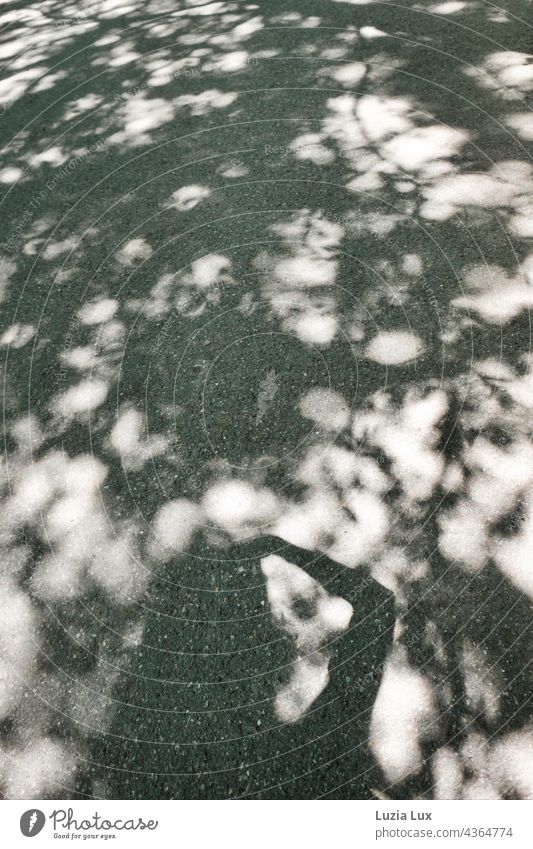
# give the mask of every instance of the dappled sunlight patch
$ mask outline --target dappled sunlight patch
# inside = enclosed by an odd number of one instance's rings
[[[82,324],[90,326],[94,325],[98,325],[113,318],[118,309],[119,304],[117,300],[109,298],[101,298],[94,301],[85,303],[78,312],[78,316]]]
[[[391,487],[387,477],[372,458],[360,456],[353,452],[339,446],[319,443],[308,451],[294,472],[295,478],[309,487],[306,497],[299,503],[288,505],[275,528],[275,534],[291,543],[304,547],[323,551],[332,559],[348,567],[353,568],[376,557],[385,543],[391,524],[391,516],[382,495]],[[347,412],[347,408],[343,407],[343,413]]]
[[[111,67],[120,67],[134,61],[142,59],[142,54],[138,53],[134,48],[134,42],[127,40],[122,40],[121,42],[111,47],[105,56],[99,57],[92,62],[93,66],[103,65]]]
[[[292,723],[298,721],[309,709],[326,687],[329,681],[329,675],[328,668],[329,662],[327,657],[319,653],[311,657],[307,656],[297,658],[294,662],[290,679],[286,686],[277,693],[274,703],[275,714],[282,723]]]
[[[58,415],[73,418],[79,415],[85,415],[95,410],[104,403],[108,395],[109,387],[105,381],[100,379],[95,379],[87,378],[82,380],[68,389],[61,395],[57,397],[53,403],[53,407]]]
[[[0,303],[2,303],[6,298],[11,279],[15,272],[17,267],[14,261],[7,259],[5,255],[0,255]]]
[[[231,105],[237,100],[238,96],[237,92],[224,92],[219,89],[210,89],[196,95],[190,94],[177,96],[174,101],[175,106],[179,109],[186,107],[190,109],[192,115],[197,116],[207,116],[212,110],[224,109]]]
[[[5,505],[5,513],[8,523],[14,526],[28,522],[36,518],[40,510],[48,504],[57,490],[62,459],[59,453],[51,452],[47,457],[43,458],[28,468],[23,468],[14,475],[12,496],[7,501]]]
[[[67,404],[62,413],[68,418],[78,412],[87,412],[87,404],[91,410],[93,403],[99,407],[107,395],[103,390],[110,379],[116,375],[119,359],[121,355],[124,330],[124,324],[113,318],[118,308],[118,301],[103,297],[84,304],[80,309],[77,316],[82,325],[93,328],[89,344],[63,351],[58,355],[62,365],[88,375],[79,385],[66,390]],[[60,411],[62,396],[59,396],[54,405],[56,412]],[[66,373],[63,367],[62,374]]]
[[[137,262],[146,260],[152,255],[153,250],[147,240],[141,237],[129,240],[123,244],[117,253],[117,258],[123,265],[130,266]]]
[[[68,106],[63,115],[62,121],[70,121],[78,118],[85,113],[93,110],[104,104],[104,99],[100,94],[94,93],[89,93],[73,100],[69,102]]]
[[[465,130],[458,130],[441,125],[435,125],[426,127],[419,127],[396,136],[382,146],[381,150],[384,156],[402,168],[408,171],[421,169],[428,163],[446,159],[457,155],[462,147],[469,139],[469,133]]]
[[[533,57],[528,54],[510,50],[495,52],[486,56],[481,67],[474,67],[470,66],[465,69],[464,73],[474,78],[483,87],[496,90],[505,99],[516,99],[520,97],[521,93],[530,91],[533,87]]]
[[[298,25],[298,27],[302,29],[319,27],[321,22],[321,18],[314,16],[305,17],[301,14],[297,12],[287,12],[273,18],[271,23],[276,23],[294,25]]]
[[[333,341],[337,334],[339,323],[339,319],[337,315],[337,303],[334,294],[325,294],[323,288],[317,288],[314,292],[308,289],[290,288],[285,289],[277,280],[275,285],[269,282],[265,283],[265,294],[271,306],[273,312],[281,320],[283,329],[288,333],[294,335],[304,343],[318,347],[326,347]]]
[[[275,271],[276,275],[280,281],[287,281],[289,284],[297,287],[302,286],[321,286],[330,284],[334,282],[336,266],[328,260],[315,258],[311,256],[302,255],[297,257],[281,260],[277,265]]]
[[[374,26],[369,25],[365,25],[359,29],[359,35],[366,40],[372,40],[378,38],[384,37],[388,34],[386,32]]]
[[[476,729],[469,728],[465,740],[460,747],[459,752],[464,770],[468,776],[463,785],[462,792],[462,799],[499,799],[500,797],[488,774],[488,757],[490,746],[486,736]]]
[[[183,75],[192,75],[198,72],[198,67],[200,63],[200,57],[188,57],[181,59],[171,60],[169,50],[153,53],[146,67],[150,74],[147,81],[148,87],[157,87],[167,85],[175,79]]]
[[[45,234],[51,231],[56,220],[53,214],[48,213],[34,219],[29,228],[23,245],[22,250],[25,255],[36,255],[42,248],[45,243]],[[70,272],[64,271],[58,274],[58,282],[62,282],[65,279],[69,279]]]
[[[34,338],[36,331],[32,325],[26,324],[17,324],[19,323],[13,325],[0,336],[0,345],[12,348],[18,349],[23,347]]]
[[[339,597],[334,597],[327,593],[321,593],[318,598],[317,605],[317,615],[322,627],[328,634],[341,632],[347,629],[351,620],[353,613],[353,607],[346,599]]]
[[[257,487],[250,483],[235,478],[220,481],[211,485],[203,497],[202,505],[207,521],[223,529],[235,539],[244,539],[252,537],[272,524],[278,516],[282,508],[280,501],[273,491],[267,488]]]
[[[74,493],[80,493],[95,492],[102,484],[107,474],[107,468],[103,462],[98,459],[93,455],[88,455],[80,454],[70,459],[65,458],[64,466],[61,469],[61,474],[63,485],[67,491]]]
[[[289,681],[277,692],[274,703],[274,709],[279,720],[283,722],[294,722],[301,718],[325,688],[329,680],[328,666],[329,660],[328,654],[320,649],[332,635],[341,633],[347,629],[353,614],[352,605],[344,599],[329,594],[303,570],[279,556],[271,555],[261,560],[261,569],[267,580],[267,594],[273,617],[280,627],[294,640],[297,656],[293,662]],[[306,616],[299,615],[296,603],[306,601]]]
[[[317,346],[329,346],[337,334],[338,324],[336,317],[326,314],[314,309],[310,309],[299,315],[293,317],[289,317],[285,323],[285,327],[296,335],[303,342]]]
[[[58,452],[52,452],[20,473],[13,494],[6,504],[6,513],[13,528],[34,522],[34,530],[50,550],[38,560],[31,578],[32,590],[41,598],[49,601],[72,600],[87,589],[87,580],[91,579],[118,604],[130,603],[144,588],[148,578],[147,571],[139,564],[135,527],[116,523],[113,531],[102,505],[100,489],[107,475],[107,467],[93,456],[82,455],[72,458]]]
[[[377,169],[375,170],[371,170],[349,181],[346,187],[349,191],[368,193],[376,191],[383,187],[385,181]]]
[[[101,549],[93,554],[88,570],[88,576],[117,604],[129,605],[142,595],[151,577],[150,571],[144,566],[137,540],[137,529],[133,528],[117,529],[116,535],[107,537]]]
[[[429,565],[426,560],[409,557],[404,549],[394,546],[386,546],[378,556],[372,559],[371,572],[373,578],[379,583],[393,592],[397,601],[401,605],[407,604],[408,597],[406,591],[409,584],[426,579],[429,574]]]
[[[502,380],[505,381],[512,380],[514,376],[514,371],[509,365],[494,357],[488,357],[490,358],[473,363],[473,367],[476,371],[479,374],[490,379],[498,381]]]
[[[185,7],[178,11],[174,11],[174,16],[201,16],[201,17],[237,11],[237,4],[233,2],[221,2],[221,0],[215,0],[215,2],[202,2],[202,0],[187,0]]]
[[[123,349],[124,338],[126,330],[125,326],[120,320],[112,319],[103,322],[95,327],[92,336],[92,343],[99,357],[98,364],[98,375],[105,379],[109,379],[117,373],[117,366],[121,356]]]
[[[317,489],[326,487],[332,482],[344,489],[350,486],[355,480],[359,467],[357,455],[349,449],[327,443],[320,442],[308,450],[295,472],[295,476],[304,483]]]
[[[334,221],[329,220],[325,214],[320,210],[301,209],[290,218],[282,222],[272,225],[273,232],[286,240],[287,248],[297,251],[306,250],[312,253],[314,258],[329,258],[335,255],[338,249],[344,233],[343,226]]]
[[[516,534],[509,539],[501,539],[495,548],[494,559],[498,567],[510,582],[520,591],[524,593],[533,601],[533,571],[531,567],[531,554],[533,543],[533,490],[531,486],[524,499],[523,514],[517,512],[515,520]]]
[[[22,97],[30,86],[33,81],[43,75],[47,70],[45,66],[35,66],[30,69],[17,72],[0,81],[0,105],[10,105]],[[12,38],[13,52],[17,52],[16,40]],[[5,55],[5,46],[0,49],[0,59],[3,52]]]
[[[498,670],[491,667],[483,647],[475,644],[470,640],[465,638],[462,649],[461,660],[461,669],[464,680],[465,692],[469,711],[476,716],[483,716],[488,723],[493,725],[500,716],[500,695],[504,689],[502,677]]]
[[[343,62],[337,67],[324,70],[324,75],[332,79],[336,82],[349,88],[356,86],[362,81],[366,74],[366,63],[357,61],[355,62]]]
[[[488,758],[488,772],[492,782],[504,798],[510,798],[529,799],[533,798],[533,735],[528,728],[510,733],[495,742]]]
[[[398,97],[393,98],[380,95],[366,94],[357,101],[355,110],[365,137],[372,142],[384,140],[388,135],[403,133],[411,129],[413,125],[411,117],[414,106],[410,98]]]
[[[533,116],[529,113],[517,113],[519,114],[514,114],[507,117],[506,122],[511,128],[515,130],[519,137],[527,141],[533,141]]]
[[[317,388],[310,391],[300,399],[299,406],[300,411],[303,416],[312,420],[321,428],[327,431],[339,431],[347,426],[349,419],[349,409],[343,397],[338,393],[330,389]]]
[[[461,501],[451,510],[439,517],[440,531],[438,545],[441,552],[448,560],[459,564],[469,570],[476,570],[480,568],[487,562],[489,555],[488,544],[489,538],[487,525],[479,511],[478,507],[469,500]]]
[[[284,558],[277,555],[271,555],[261,559],[261,569],[267,580],[267,593],[274,617],[283,628],[295,641],[300,649],[317,649],[326,634],[336,630],[342,631],[348,626],[352,613],[352,606],[343,599],[332,599],[320,585],[303,570]],[[337,616],[333,615],[332,622],[325,621],[319,610],[322,603],[322,614],[328,611],[328,604],[340,606]],[[299,615],[294,602],[299,599],[307,599],[306,616]]]
[[[342,3],[351,5],[364,6],[376,3],[379,0],[331,0],[334,2]]]
[[[166,562],[184,553],[190,544],[196,531],[200,525],[203,515],[201,508],[195,503],[187,499],[180,498],[167,502],[161,506],[153,520],[150,537],[148,541],[147,548],[149,555],[160,562]]]
[[[341,61],[349,54],[349,49],[347,45],[338,45],[338,46],[326,48],[321,51],[321,58],[328,61]]]
[[[210,196],[211,191],[207,186],[197,185],[189,185],[182,187],[174,192],[170,204],[180,211],[187,211],[195,207],[204,200]]]
[[[117,376],[120,360],[122,355],[125,325],[113,317],[118,309],[118,303],[115,299],[103,297],[96,300],[86,302],[78,312],[78,319],[83,326],[93,328],[88,344],[75,347],[61,352],[59,358],[62,365],[62,377],[66,372],[66,367],[73,369],[87,376],[82,383],[82,390],[87,390],[88,404],[92,397],[96,400],[103,394],[102,383],[107,384]],[[80,414],[85,415],[82,411],[83,404],[76,392],[69,398],[75,405],[80,403]],[[67,421],[74,414],[73,404],[69,403],[68,408],[63,411]],[[87,383],[96,382],[96,391],[94,397]],[[61,396],[58,396],[54,405],[57,413],[61,406]]]
[[[57,451],[52,451],[30,466],[15,467],[16,472],[13,482],[13,493],[6,505],[6,512],[9,521],[15,526],[36,520],[39,513],[47,509],[52,510],[49,514],[51,524],[49,529],[52,534],[61,534],[61,525],[63,521],[70,525],[84,511],[76,506],[80,499],[92,498],[106,477],[107,471],[105,465],[92,456],[81,454],[70,460]],[[61,494],[60,500],[54,500]]]
[[[434,798],[439,800],[444,799],[456,799],[461,798],[461,794],[463,782],[463,772],[461,759],[451,746],[443,746],[438,748],[432,757],[431,762],[432,775],[434,784]]]
[[[112,31],[95,40],[94,44],[98,47],[106,47],[109,45],[117,43],[120,39],[120,35],[116,32]]]
[[[424,352],[424,346],[422,340],[412,332],[399,331],[381,331],[367,346],[365,350],[366,358],[383,365],[400,365],[417,359]]]
[[[310,161],[317,165],[323,165],[332,163],[335,159],[334,152],[328,149],[322,142],[322,135],[315,133],[305,133],[295,138],[291,143],[290,148],[296,159],[304,161]]]
[[[32,589],[40,598],[50,602],[62,600],[72,601],[82,594],[86,588],[82,579],[83,567],[82,559],[79,555],[80,550],[91,548],[85,545],[85,533],[76,546],[72,540],[65,541],[60,552],[44,556],[37,566],[32,579]]]
[[[533,408],[533,373],[529,371],[519,376],[514,376],[509,380],[507,380],[501,385],[505,392],[514,402],[527,410]]]
[[[463,174],[449,177],[441,181],[436,185],[426,190],[425,194],[427,199],[421,209],[422,217],[432,220],[445,220],[451,217],[463,206],[477,206],[483,208],[492,208],[498,203],[505,205],[509,204],[516,198],[516,190],[512,187],[506,187],[490,175],[476,174]],[[500,189],[504,190],[503,195],[498,194]]]
[[[20,747],[9,750],[3,783],[7,799],[41,799],[51,795],[57,797],[64,796],[70,792],[70,785],[74,778],[76,764],[72,753],[68,752],[66,746],[48,736],[38,736],[36,739]]]
[[[41,257],[45,260],[53,260],[65,253],[74,249],[77,243],[76,237],[72,237],[56,242],[49,242],[41,253]]]
[[[117,420],[112,429],[109,439],[110,448],[118,455],[124,468],[129,471],[138,471],[150,460],[164,454],[170,443],[169,437],[145,433],[147,425],[143,419],[142,413],[126,406],[121,409],[117,416]]]
[[[508,226],[511,234],[522,239],[528,239],[533,238],[533,203],[526,203],[520,205],[516,210],[515,214],[511,216]]]
[[[346,225],[347,232],[350,232],[357,236],[371,234],[380,237],[384,239],[394,231],[406,218],[404,214],[391,212],[369,212],[350,214]],[[356,181],[351,181],[347,187],[353,189],[361,190]]]
[[[235,50],[212,58],[209,63],[209,69],[203,69],[223,73],[234,73],[245,69],[249,61],[249,55],[247,51],[243,50]]]
[[[126,145],[132,147],[138,147],[152,142],[151,132],[156,130],[173,120],[175,112],[173,104],[161,98],[151,98],[142,93],[129,96],[125,102],[120,104],[115,112],[118,122],[124,128],[108,137],[108,142],[114,145]]]
[[[91,735],[92,729],[98,729],[99,733],[104,733],[110,728],[114,710],[113,692],[120,678],[120,669],[115,665],[116,660],[111,651],[102,650],[95,660],[95,668],[78,679],[77,685],[69,694],[68,708],[70,717],[78,728],[84,744],[86,738]],[[126,649],[135,648],[142,641],[142,628],[137,622],[127,628],[122,636],[123,644]]]
[[[300,503],[287,504],[282,515],[274,526],[272,532],[287,542],[310,550],[321,549],[324,540],[330,539],[335,530],[345,518],[340,504],[336,496],[325,490],[315,492],[311,491],[305,500]]]
[[[463,208],[477,208],[481,210],[504,209],[511,209],[515,211],[515,216],[519,217],[527,195],[533,184],[531,168],[526,163],[516,162],[500,162],[488,173],[467,173],[446,175],[437,179],[433,184],[423,189],[425,200],[420,209],[421,216],[427,220],[444,221],[452,217]]]
[[[23,455],[31,454],[40,448],[44,440],[44,435],[38,418],[33,412],[16,418],[9,428],[9,432],[16,444],[17,448],[17,452]]]
[[[91,14],[105,20],[111,20],[120,17],[129,13],[137,11],[136,2],[131,2],[131,0],[97,0],[91,7]]]
[[[57,145],[52,146],[47,148],[39,154],[36,154],[31,157],[29,163],[31,167],[38,167],[44,163],[53,167],[58,167],[63,164],[64,164],[68,157],[61,146]]]
[[[415,775],[422,769],[424,762],[423,746],[427,740],[435,737],[437,733],[438,708],[433,689],[428,679],[418,671],[410,667],[405,656],[398,648],[385,666],[382,682],[373,708],[370,729],[370,747],[388,782],[392,784],[400,783],[410,776]]]
[[[366,562],[378,552],[384,543],[390,525],[387,507],[380,498],[367,490],[358,490],[354,489],[345,493],[344,500],[346,507],[353,516],[355,521],[351,521],[345,517],[338,525],[330,530],[328,542],[322,544],[323,549],[330,558],[350,568],[354,568]]]
[[[183,283],[198,289],[205,289],[217,285],[230,282],[229,271],[232,264],[229,258],[221,254],[208,254],[196,260],[191,265],[191,272],[183,277]]]
[[[420,398],[416,398],[416,393],[408,394],[401,411],[390,409],[387,399],[383,399],[378,396],[374,399],[374,409],[356,414],[353,421],[352,430],[354,438],[379,447],[391,461],[393,474],[400,481],[407,498],[416,501],[429,499],[441,479],[445,469],[444,460],[437,448],[439,437],[438,427],[447,410],[448,402],[446,394],[443,390],[435,390]]]
[[[281,320],[285,330],[295,335],[306,344],[328,347],[337,335],[338,323],[334,285],[337,272],[337,253],[345,230],[340,224],[327,219],[321,211],[312,212],[308,209],[303,209],[290,218],[271,227],[274,234],[283,238],[283,253],[274,254],[263,250],[255,257],[254,264],[261,274],[263,292],[273,311]]]
[[[23,172],[21,168],[13,166],[6,166],[0,170],[0,183],[8,185],[13,184],[17,182],[23,177]]]
[[[67,494],[56,500],[47,513],[45,524],[47,536],[53,540],[60,540],[73,531],[79,529],[85,518],[90,520],[94,505],[92,496],[87,496],[81,493]]]
[[[230,32],[226,41],[217,43],[228,44],[232,44],[235,42],[245,41],[249,39],[264,28],[265,24],[264,19],[262,15],[255,15],[235,26]]]
[[[518,315],[525,309],[529,309],[533,304],[533,285],[526,275],[520,275],[520,269],[515,277],[509,277],[503,268],[496,266],[485,265],[471,267],[464,275],[465,287],[469,293],[454,299],[452,303],[461,308],[472,310],[488,323],[497,324],[510,320]],[[529,265],[524,267],[525,272],[529,271]]]
[[[468,487],[470,497],[487,521],[494,522],[513,510],[519,497],[530,484],[533,478],[533,448],[524,439],[517,439],[508,448],[495,446],[482,436],[478,436],[465,456],[465,463],[470,472]]]
[[[221,254],[207,254],[191,263],[190,270],[184,270],[177,274],[164,273],[153,287],[148,298],[144,301],[133,300],[127,305],[134,311],[140,310],[150,319],[158,319],[175,309],[182,315],[191,318],[201,315],[208,307],[219,303],[225,287],[236,283],[231,272],[232,260]]]
[[[127,304],[128,308],[135,312],[141,309],[143,313],[148,319],[155,320],[161,318],[170,310],[172,305],[171,296],[176,284],[175,275],[167,273],[162,275],[152,288],[149,297],[146,301],[138,299],[131,299]]]
[[[401,194],[406,194],[410,193],[414,191],[416,187],[414,183],[409,180],[399,180],[393,183],[395,190]]]
[[[415,253],[411,254],[406,254],[403,256],[401,265],[402,271],[411,277],[418,277],[423,273],[424,267],[423,261],[419,255]]]
[[[429,6],[428,11],[429,11],[435,14],[444,15],[451,15],[459,12],[466,11],[472,8],[474,4],[468,0],[445,0],[445,2],[439,2],[433,5]]]
[[[335,97],[329,98],[327,102],[328,114],[323,122],[324,133],[336,141],[344,156],[351,162],[356,163],[358,149],[364,147],[366,142],[356,114],[356,98],[350,94],[345,94]]]
[[[249,173],[249,168],[243,164],[238,162],[231,162],[220,167],[220,174],[227,179],[236,179],[247,176]]]
[[[36,666],[36,661],[39,644],[38,623],[38,616],[27,594],[22,591],[11,576],[4,574],[0,580],[0,586],[2,600],[0,622],[0,719],[7,717],[18,702],[29,685]]]
[[[134,298],[127,301],[126,305],[129,311],[136,313],[142,311],[143,315],[152,320],[156,320],[162,318],[172,307],[171,296],[176,284],[175,275],[168,273],[162,275],[152,288],[149,298],[145,299]]]

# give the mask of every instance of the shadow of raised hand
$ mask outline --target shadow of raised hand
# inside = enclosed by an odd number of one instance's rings
[[[391,644],[394,609],[393,596],[361,570],[352,571],[325,557],[287,544],[274,536],[234,545],[222,558],[219,550],[196,547],[152,588],[142,643],[132,651],[129,667],[116,688],[117,708],[110,733],[97,744],[94,760],[100,763],[92,792],[99,794],[104,780],[106,796],[127,798],[233,798],[243,796],[259,798],[313,798],[324,794],[336,798],[367,798],[376,772],[367,748],[368,726],[385,659]],[[305,627],[325,600],[354,607],[350,621],[332,627],[324,640],[289,639],[290,623],[270,611],[259,564],[271,580],[275,571],[298,567],[309,592],[294,598],[292,613]],[[298,698],[309,707],[298,717]]]

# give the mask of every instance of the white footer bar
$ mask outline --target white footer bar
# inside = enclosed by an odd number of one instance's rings
[[[183,847],[187,849],[306,849],[361,849],[372,846],[384,849],[403,846],[418,849],[445,847],[495,847],[520,849],[533,846],[532,829],[533,803],[518,801],[367,802],[363,801],[105,801],[34,801],[5,801],[0,803],[0,825],[3,845],[7,847],[22,846],[42,847],[68,845],[132,847]]]

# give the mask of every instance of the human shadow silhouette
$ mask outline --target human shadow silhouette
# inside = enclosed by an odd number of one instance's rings
[[[233,546],[221,558],[219,550],[196,545],[190,554],[177,560],[157,582],[149,596],[143,642],[131,652],[129,667],[115,688],[116,710],[110,733],[99,738],[94,751],[93,793],[102,779],[111,798],[313,798],[327,794],[331,798],[369,798],[377,772],[367,747],[368,725],[384,662],[390,647],[395,614],[393,596],[363,570],[352,571],[322,556],[291,546],[272,536]],[[276,553],[320,581],[330,594],[349,600],[355,610],[348,628],[328,644],[330,681],[304,716],[294,722],[282,723],[273,712],[274,694],[287,678],[296,653],[290,640],[272,620],[259,567],[260,559]],[[312,614],[304,605],[298,611],[303,618]]]

